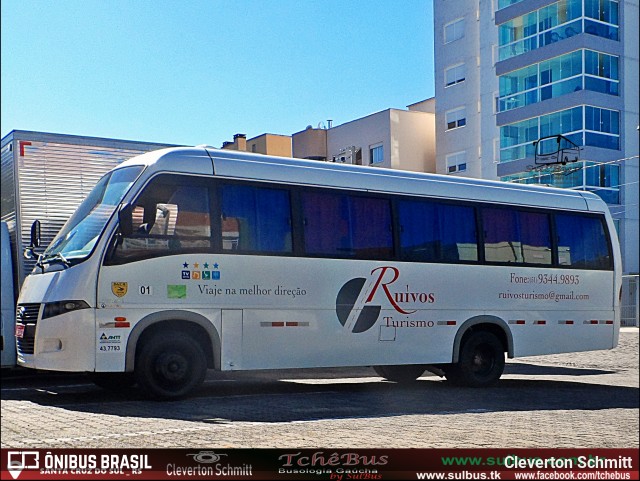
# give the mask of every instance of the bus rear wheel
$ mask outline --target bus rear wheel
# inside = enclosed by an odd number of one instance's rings
[[[386,366],[374,366],[375,372],[380,376],[390,381],[403,384],[416,381],[425,371],[425,366],[421,365],[390,365]]]
[[[135,369],[136,378],[145,395],[152,398],[166,400],[184,397],[201,385],[204,380],[207,368],[204,351],[199,343],[192,337],[181,332],[163,330],[155,333],[150,338],[146,339],[136,360]]]
[[[456,385],[475,387],[487,387],[496,383],[503,373],[505,362],[503,345],[493,333],[480,331],[472,334],[465,340],[460,352],[458,363],[450,365],[444,370],[446,379]]]

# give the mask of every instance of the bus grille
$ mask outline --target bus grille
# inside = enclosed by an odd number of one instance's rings
[[[40,307],[40,303],[32,303],[30,304],[21,304],[17,306],[16,317],[16,325],[24,325],[23,335],[21,338],[17,338],[17,349],[20,354],[34,354],[36,328]]]

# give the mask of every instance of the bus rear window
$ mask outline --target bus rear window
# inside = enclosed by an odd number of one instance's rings
[[[612,259],[608,242],[602,219],[595,217],[572,214],[555,214],[555,220],[558,243],[558,255],[559,265],[582,269],[612,269]]]

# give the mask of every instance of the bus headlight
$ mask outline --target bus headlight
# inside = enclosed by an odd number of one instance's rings
[[[80,300],[73,300],[69,301],[62,301],[50,303],[45,304],[42,319],[57,316],[69,312],[81,309],[91,308],[90,307],[87,302]]]

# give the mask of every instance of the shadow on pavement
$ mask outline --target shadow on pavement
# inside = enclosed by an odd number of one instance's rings
[[[588,376],[614,374],[616,371],[589,368],[580,368],[560,366],[551,366],[539,365],[524,363],[510,362],[505,365],[504,374],[533,375],[560,376]]]
[[[3,382],[2,401],[21,400],[77,412],[148,418],[172,419],[206,423],[256,422],[267,423],[412,415],[435,415],[472,413],[570,410],[639,409],[639,388],[560,380],[526,379],[502,379],[495,387],[480,389],[454,387],[436,377],[423,378],[408,385],[401,385],[373,378],[373,371],[364,368],[353,370],[272,371],[257,373],[212,373],[205,385],[190,398],[171,402],[147,401],[136,388],[120,393],[105,391],[76,376],[68,379],[81,383],[48,382],[41,383],[13,381],[8,383]],[[604,370],[532,365],[520,363],[508,363],[506,374],[580,376],[610,374]],[[313,378],[322,378],[322,383],[314,382]],[[365,380],[357,377],[372,377]]]

